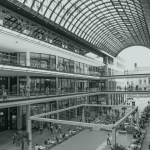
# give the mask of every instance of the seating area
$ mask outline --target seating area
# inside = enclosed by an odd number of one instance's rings
[[[45,140],[43,145],[39,147],[40,149],[41,150],[50,150],[51,149],[55,146],[67,140],[73,136],[79,133],[83,130],[85,129],[79,126],[75,127],[77,128],[70,130],[72,129],[67,129],[69,130],[65,133],[59,132],[61,133],[57,136],[54,136],[53,138]]]
[[[134,129],[135,129],[134,132],[131,134],[133,134],[133,138],[129,146],[128,145],[128,150],[141,150],[142,148],[142,144],[145,137],[146,133],[147,132],[145,128],[149,125],[150,110],[150,106],[149,106],[145,107],[145,108],[141,115],[139,123],[140,127],[140,128],[139,132],[138,129],[137,131],[135,126]]]

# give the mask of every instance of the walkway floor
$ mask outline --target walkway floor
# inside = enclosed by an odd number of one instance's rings
[[[0,150],[20,150],[20,147],[16,147],[16,146],[12,144],[12,139],[13,133],[17,132],[12,130],[6,130],[8,131],[0,132]],[[32,130],[33,137],[32,135],[33,144],[32,142],[33,148],[36,144],[43,145],[44,145],[44,140],[47,140],[48,138],[50,139],[55,136],[58,136],[59,134],[55,132],[56,133],[51,134],[49,130],[46,127],[43,131],[43,133],[41,136],[39,130]],[[76,128],[74,127],[76,126],[66,125],[62,125],[62,131],[63,133],[68,131],[69,128],[72,129]],[[81,118],[81,116],[77,116],[79,117],[72,120],[76,121],[79,121]]]
[[[147,132],[145,137],[143,141],[142,148],[142,150],[148,150],[148,146],[150,142],[150,123],[147,127]]]

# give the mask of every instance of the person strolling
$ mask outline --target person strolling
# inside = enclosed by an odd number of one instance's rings
[[[110,138],[109,132],[107,135],[107,145],[111,145]]]

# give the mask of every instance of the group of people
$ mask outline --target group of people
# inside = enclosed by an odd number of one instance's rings
[[[60,136],[54,136],[53,138],[45,140],[44,143],[44,144],[48,145],[51,144],[49,145],[53,144],[57,143],[55,142],[59,143],[63,141],[64,139],[68,138],[73,135],[82,130],[82,128],[78,126],[74,129],[72,130],[71,131],[70,127],[66,133],[62,133],[61,128],[61,127],[59,124],[57,129],[57,126],[55,126],[56,130],[57,133],[58,131],[59,135]]]

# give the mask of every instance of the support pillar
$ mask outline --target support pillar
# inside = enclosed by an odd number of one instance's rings
[[[30,51],[28,49],[26,52],[26,66],[30,66]]]
[[[136,120],[137,130],[139,130],[139,113],[137,109],[136,116]]]
[[[114,127],[112,130],[112,146],[116,145],[116,129]]]
[[[57,76],[56,79],[56,95],[59,95],[60,93],[60,91],[58,91],[62,89],[59,89],[59,83],[58,80],[59,80]]]
[[[26,86],[30,88],[30,76],[28,74],[26,77]]]
[[[10,128],[10,107],[8,107],[8,131]]]
[[[22,106],[17,106],[17,127],[18,131],[20,129],[22,129]]]
[[[75,87],[75,93],[77,93],[77,79],[75,77],[74,81],[75,79],[74,89]]]
[[[77,108],[75,108],[75,118],[77,118]]]
[[[107,54],[104,58],[105,68],[105,76],[109,75],[108,74],[108,57]],[[109,80],[105,80],[105,91],[108,91],[109,89]],[[109,105],[109,95],[107,93],[106,98],[106,105]]]
[[[17,53],[17,65],[20,65],[20,55],[19,54],[21,53]]]
[[[57,99],[56,103],[57,107],[56,105],[58,111],[59,109],[59,101]],[[57,118],[59,121],[59,111],[57,114]]]
[[[30,113],[30,108],[31,110],[30,105],[26,105],[26,131],[29,133],[29,137],[28,137],[30,141],[29,145],[28,146],[28,150],[32,150],[32,130],[31,126]]]
[[[85,109],[83,105],[82,112],[82,122],[85,122],[85,111],[84,113]]]
[[[58,56],[56,56],[56,70],[59,70],[59,67]]]
[[[28,138],[30,142],[29,142],[28,146],[28,150],[32,150],[32,131],[31,124],[31,120],[28,120],[28,127],[27,132],[29,133],[29,137]]]
[[[19,95],[19,87],[20,89],[19,81],[19,77],[17,77],[17,95]]]
[[[10,96],[10,77],[8,77],[8,93]]]

